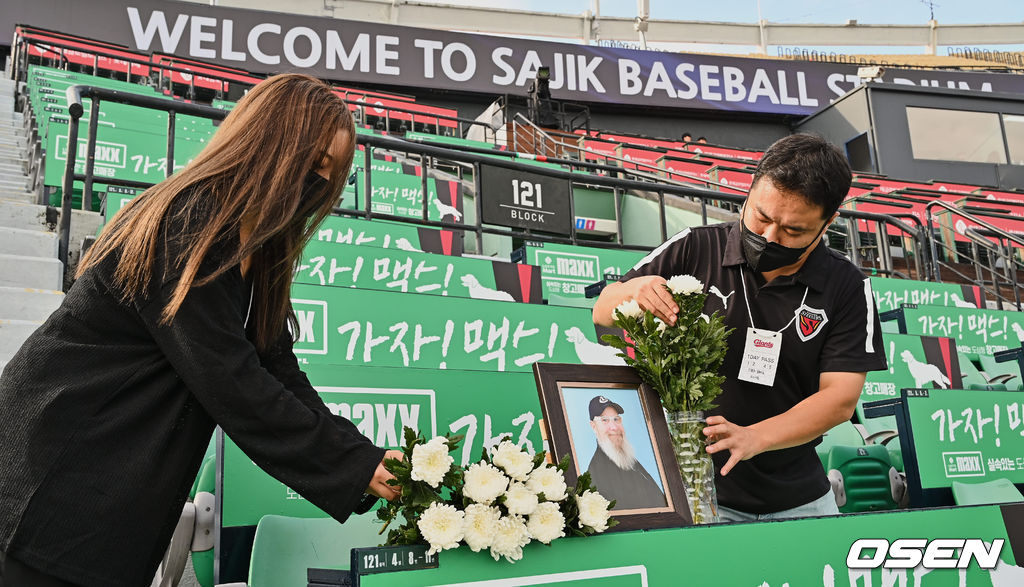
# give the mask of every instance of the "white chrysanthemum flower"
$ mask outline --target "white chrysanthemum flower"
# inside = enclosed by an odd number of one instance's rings
[[[479,504],[471,504],[465,508],[464,527],[464,540],[474,553],[491,547],[497,530],[497,526],[501,516],[500,510],[496,507]]]
[[[549,465],[542,465],[533,471],[528,478],[526,485],[529,489],[538,494],[543,493],[546,501],[560,501],[565,499],[567,487],[562,473],[557,469]]]
[[[411,476],[412,480],[424,481],[434,488],[438,487],[449,470],[454,460],[449,452],[445,437],[435,437],[425,444],[419,444],[414,447],[411,460],[412,467]]]
[[[527,529],[531,538],[545,544],[549,544],[552,540],[565,536],[565,519],[556,502],[546,502],[539,505],[535,511],[529,517],[527,524]]]
[[[655,318],[656,329],[658,333],[662,333],[668,328],[668,324],[663,321],[659,318]]]
[[[701,293],[703,290],[703,283],[696,278],[690,275],[678,275],[671,278],[667,281],[667,285],[670,291],[675,294],[684,294]]]
[[[589,526],[599,533],[607,529],[607,523],[610,516],[609,509],[610,502],[600,494],[596,492],[588,490],[582,496],[576,496],[579,510],[579,523],[580,527]]]
[[[417,525],[422,536],[431,545],[428,554],[433,554],[448,549],[456,548],[464,535],[464,513],[452,505],[433,502],[421,515]]]
[[[512,442],[505,440],[500,443],[493,452],[492,462],[499,467],[504,470],[506,474],[514,480],[524,482],[533,469],[533,457],[520,449]]]
[[[522,558],[522,548],[530,542],[529,532],[522,518],[513,515],[502,517],[496,525],[496,533],[490,549],[491,555],[496,561],[503,557],[510,562],[514,562]]]
[[[502,471],[492,465],[483,462],[473,464],[465,471],[463,492],[464,496],[478,503],[489,505],[499,496],[503,494],[508,486],[509,480]]]
[[[630,300],[623,302],[616,307],[616,312],[620,313],[624,316],[632,318],[638,318],[643,315],[643,311],[637,301],[633,300]]]
[[[510,514],[523,515],[529,515],[535,511],[539,503],[537,494],[522,483],[516,482],[512,482],[505,493],[505,505]]]

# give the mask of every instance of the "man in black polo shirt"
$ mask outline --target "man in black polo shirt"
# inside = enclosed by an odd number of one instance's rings
[[[594,307],[594,322],[611,326],[614,307],[630,298],[672,324],[678,310],[663,285],[673,275],[690,274],[703,281],[707,295],[704,313],[720,312],[733,330],[720,373],[726,376],[722,394],[705,430],[718,473],[716,482],[723,521],[785,518],[839,513],[826,476],[813,448],[823,433],[852,416],[867,372],[887,368],[870,282],[847,260],[821,242],[825,229],[835,218],[851,183],[851,172],[843,154],[819,137],[801,134],[780,139],[767,150],[754,175],[752,186],[738,222],[688,229],[677,234],[639,262],[620,282],[607,286]]]

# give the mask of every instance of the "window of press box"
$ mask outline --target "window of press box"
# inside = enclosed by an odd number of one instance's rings
[[[1006,164],[1006,156],[998,113],[914,107],[908,106],[906,110],[913,157],[919,159]]]
[[[1024,165],[1024,115],[1002,114],[1004,128],[1009,149],[1010,163],[1016,165]]]

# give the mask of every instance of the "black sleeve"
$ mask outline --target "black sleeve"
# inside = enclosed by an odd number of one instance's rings
[[[290,391],[304,404],[311,409],[321,411],[330,416],[338,426],[346,429],[355,434],[360,434],[354,424],[345,418],[332,414],[308,379],[306,375],[301,369],[293,350],[293,339],[285,328],[272,347],[265,353],[260,354],[259,358],[264,368]]]
[[[375,446],[350,423],[339,425],[296,366],[295,371],[288,369],[288,357],[279,353],[266,366],[262,365],[256,349],[245,335],[243,318],[248,297],[238,268],[233,268],[207,284],[191,289],[170,325],[159,325],[160,315],[176,281],[165,282],[139,309],[140,315],[154,339],[186,385],[214,420],[257,465],[339,521],[343,521],[358,507],[377,466],[384,456],[384,450]],[[266,367],[275,371],[282,379],[275,377]]]
[[[860,276],[859,272],[849,279],[850,285],[843,291],[842,298],[835,306],[839,310],[828,330],[827,338],[821,351],[819,362],[819,372],[865,372],[887,369],[887,364],[875,302],[869,279]]]

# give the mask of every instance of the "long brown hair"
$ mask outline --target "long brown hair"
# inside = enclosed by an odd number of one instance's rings
[[[346,105],[324,82],[305,75],[283,73],[256,84],[225,119],[206,148],[180,172],[150,188],[120,211],[79,265],[77,276],[115,252],[118,259],[113,283],[125,300],[144,295],[154,277],[154,263],[160,249],[161,224],[177,217],[193,229],[180,236],[180,256],[166,262],[182,273],[162,314],[162,323],[170,323],[192,287],[204,285],[251,256],[250,274],[254,289],[250,323],[257,347],[265,351],[281,333],[287,319],[296,333],[289,293],[293,271],[304,246],[330,211],[348,176],[354,153],[355,127]],[[302,198],[306,175],[322,165],[340,130],[347,134],[347,149],[332,161],[326,189],[312,197]],[[244,223],[250,234],[234,253],[216,259],[217,264],[200,278],[199,270],[214,244],[222,243],[226,235],[239,235]]]

